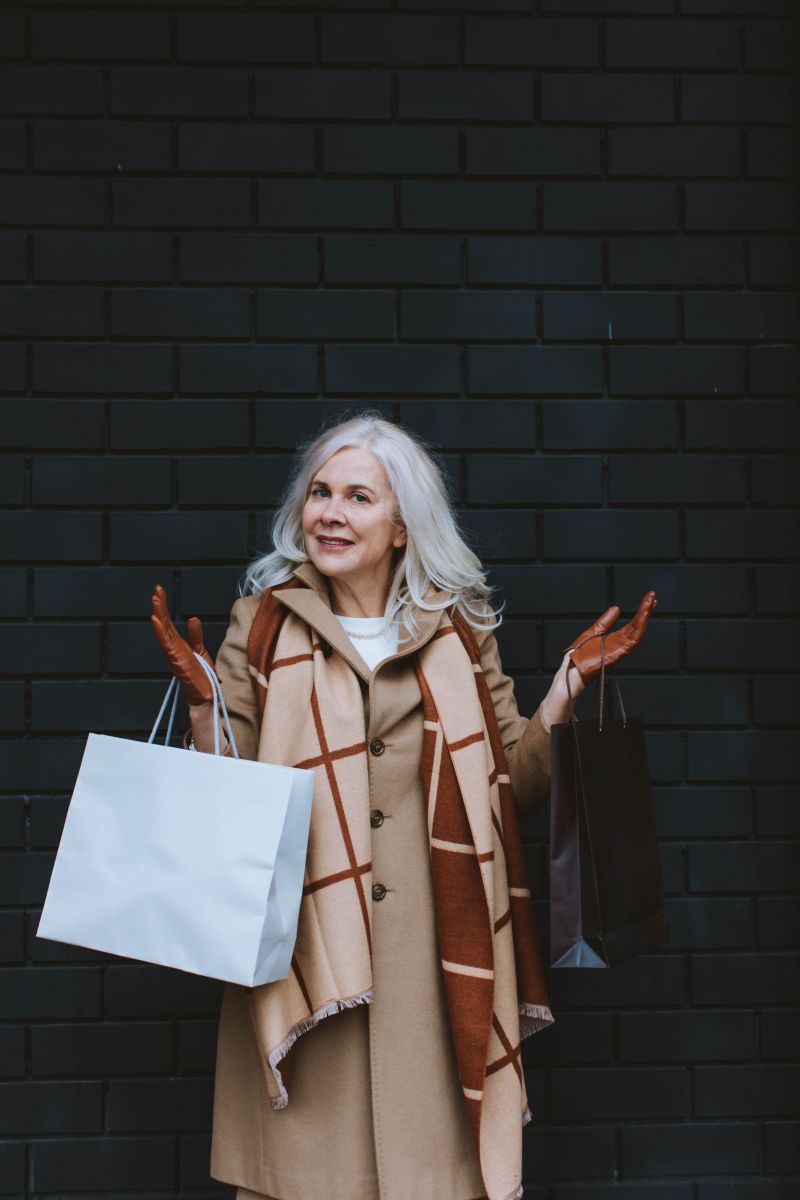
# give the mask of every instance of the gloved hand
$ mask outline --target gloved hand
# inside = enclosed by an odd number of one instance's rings
[[[620,608],[615,605],[609,608],[563,652],[570,657],[572,664],[577,670],[584,684],[599,674],[601,667],[600,635],[605,635],[604,646],[605,666],[610,667],[621,658],[631,652],[643,639],[650,616],[657,606],[656,592],[652,590],[645,594],[633,619],[619,629],[609,633],[610,628],[620,616]]]
[[[179,634],[171,618],[165,590],[160,584],[156,584],[151,598],[152,612],[150,619],[156,637],[169,665],[170,671],[178,680],[189,704],[198,705],[211,702],[214,698],[211,682],[195,657],[195,652],[200,655],[216,674],[215,663],[204,647],[202,623],[198,617],[190,617],[186,623],[189,641],[184,640]]]

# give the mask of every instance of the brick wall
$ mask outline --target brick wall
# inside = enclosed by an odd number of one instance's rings
[[[465,522],[509,603],[500,646],[523,712],[532,712],[567,642],[613,600],[628,614],[651,585],[661,602],[645,644],[623,670],[624,696],[647,725],[672,937],[665,950],[608,972],[552,972],[556,1026],[524,1045],[535,1124],[524,1135],[530,1200],[790,1200],[798,1195],[798,801],[797,450],[795,28],[781,0],[503,0],[457,4],[323,3],[29,3],[0,9],[0,691],[0,1072],[0,1185],[7,1194],[232,1195],[207,1177],[218,985],[33,938],[86,731],[142,736],[162,696],[166,676],[147,621],[152,583],[163,581],[180,615],[202,614],[216,649],[246,560],[266,545],[266,513],[281,490],[296,442],[349,404],[376,406],[437,443]],[[547,807],[526,828],[536,894],[547,896]]]

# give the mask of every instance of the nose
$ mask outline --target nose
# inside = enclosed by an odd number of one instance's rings
[[[334,496],[330,494],[323,507],[322,514],[322,520],[326,523],[331,523],[336,521],[341,522],[342,519],[340,509],[342,501]]]

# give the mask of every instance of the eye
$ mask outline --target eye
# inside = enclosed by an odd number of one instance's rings
[[[369,502],[369,498],[362,493],[356,493],[355,492],[354,497],[360,497],[368,502]]]

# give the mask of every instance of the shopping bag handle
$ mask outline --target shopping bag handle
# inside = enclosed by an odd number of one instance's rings
[[[213,691],[214,752],[215,756],[220,756],[220,730],[219,707],[221,706],[225,722],[227,736],[235,758],[240,758],[220,682],[216,674],[200,655],[194,652],[196,658],[207,675]],[[164,746],[170,745],[179,696],[178,681],[174,675],[171,680],[147,743],[153,743],[171,696],[172,703]]]
[[[603,732],[604,710],[605,706],[604,701],[606,668],[605,663],[605,633],[596,633],[589,636],[583,641],[587,641],[595,637],[600,637],[600,649],[601,667],[599,683],[599,722],[598,731]],[[624,728],[627,723],[627,716],[622,699],[618,679],[615,672],[610,672],[612,678],[615,685],[617,697]],[[574,710],[575,700],[572,696],[569,679],[569,670],[567,670],[566,679],[568,693],[570,704],[570,720],[576,723],[577,719]],[[594,708],[597,709],[597,693],[596,691]]]

